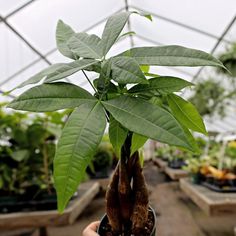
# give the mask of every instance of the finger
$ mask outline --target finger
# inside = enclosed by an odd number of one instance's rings
[[[97,221],[93,222],[87,227],[93,230],[94,231],[96,231],[100,223],[100,221]]]

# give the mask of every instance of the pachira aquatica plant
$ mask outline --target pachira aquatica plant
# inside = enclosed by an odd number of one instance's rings
[[[17,87],[18,89],[29,84],[43,83],[29,89],[10,103],[8,107],[19,110],[38,112],[44,112],[70,108],[74,109],[67,121],[58,142],[54,162],[54,178],[58,199],[58,208],[61,213],[77,189],[80,182],[84,175],[85,171],[103,136],[106,125],[109,124],[109,134],[110,140],[120,159],[106,194],[106,212],[114,235],[120,235],[123,230],[128,228],[133,235],[140,235],[148,219],[148,194],[139,159],[138,149],[145,143],[148,138],[194,151],[198,149],[190,130],[206,134],[205,126],[199,114],[193,105],[174,93],[194,84],[180,78],[163,75],[153,75],[146,71],[146,66],[209,66],[224,67],[221,62],[205,52],[174,45],[168,46],[135,47],[109,58],[105,57],[109,50],[119,38],[122,31],[132,12],[124,12],[113,15],[108,19],[101,37],[91,34],[74,32],[71,27],[67,25],[60,20],[57,25],[56,36],[58,50],[65,56],[73,60],[72,62],[55,64],[43,70]],[[94,94],[90,93],[77,85],[59,81],[81,70],[93,88]],[[94,71],[99,75],[92,83],[84,71]]]

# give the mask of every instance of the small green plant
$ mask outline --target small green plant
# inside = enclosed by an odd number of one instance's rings
[[[65,125],[58,143],[54,161],[54,178],[58,199],[58,210],[63,212],[70,198],[77,189],[85,173],[86,168],[90,162],[102,138],[106,125],[109,124],[109,134],[110,140],[120,160],[115,171],[106,195],[106,210],[113,235],[145,235],[146,225],[148,221],[148,193],[139,159],[138,149],[145,143],[148,138],[194,151],[198,149],[190,130],[206,134],[206,130],[203,121],[193,105],[174,93],[193,84],[180,78],[168,76],[156,76],[145,72],[144,66],[215,66],[224,67],[222,63],[207,53],[197,50],[174,45],[157,47],[140,47],[132,48],[117,55],[107,58],[106,56],[111,47],[118,39],[126,23],[132,12],[124,12],[113,15],[109,18],[106,24],[101,38],[93,34],[81,33],[76,33],[67,25],[61,21],[58,22],[56,36],[58,50],[65,56],[71,58],[74,62],[55,64],[40,72],[16,88],[43,81],[43,83],[28,90],[11,102],[8,106],[14,109],[38,112],[52,111],[69,108],[74,109]],[[70,83],[59,81],[81,70],[94,90],[94,94],[91,94],[80,87]],[[85,71],[92,71],[97,73],[98,77],[92,84]],[[134,85],[129,89],[126,85]]]
[[[93,157],[92,161],[87,170],[87,171],[91,176],[103,178],[109,176],[109,171],[111,170],[114,156],[112,155],[114,154],[110,142],[102,141],[98,147],[94,156]]]
[[[52,169],[53,158],[55,154],[55,142],[62,128],[62,124],[54,123],[56,116],[57,118],[64,116],[63,113],[59,114],[55,113],[42,116],[37,116],[31,117],[26,113],[7,113],[0,107],[0,186],[0,195],[4,196],[13,195],[20,195],[29,194],[30,189],[34,189],[34,193],[30,192],[32,199],[38,192],[46,192],[50,193],[53,192]]]

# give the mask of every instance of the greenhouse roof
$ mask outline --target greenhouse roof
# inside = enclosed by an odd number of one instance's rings
[[[162,45],[175,44],[181,45],[206,51],[217,55],[233,42],[236,42],[236,5],[235,0],[229,0],[225,1],[219,0],[180,0],[176,1],[166,0],[102,0],[98,1],[86,0],[72,0],[68,1],[62,0],[0,0],[0,63],[1,67],[0,74],[0,91],[3,92],[10,90],[37,72],[51,64],[59,62],[65,62],[69,60],[58,53],[56,49],[55,36],[55,32],[57,21],[61,19],[77,31],[84,31],[101,35],[106,19],[112,14],[120,11],[133,10],[151,13],[153,19],[153,23],[137,15],[132,15],[129,22],[124,31],[136,31],[135,35],[127,37],[117,43],[111,53],[114,54],[134,46]],[[212,69],[195,67],[191,68],[169,67],[159,67],[154,69],[158,74],[166,74],[180,77],[192,81],[203,79],[210,75],[217,77],[217,74]],[[223,120],[216,118],[214,122],[207,122],[208,129],[222,132],[236,130],[236,124],[233,126],[236,116],[236,106],[232,104],[229,110],[229,115]],[[75,75],[68,78],[68,79],[89,90],[89,86],[81,73]],[[24,89],[20,89],[12,92],[11,96],[15,96],[21,93]],[[91,79],[95,78],[95,74],[91,74]],[[8,98],[1,96],[1,101]]]

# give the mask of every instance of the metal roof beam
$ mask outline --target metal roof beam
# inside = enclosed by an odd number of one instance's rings
[[[210,52],[210,54],[213,54],[220,44],[220,43],[225,40],[223,40],[225,36],[229,31],[232,27],[236,21],[236,14],[225,29],[216,43]],[[198,72],[197,72],[193,78],[192,82],[193,81],[195,81],[202,71],[204,67],[201,67]]]
[[[194,27],[191,26],[180,22],[166,17],[160,15],[153,12],[148,11],[148,13],[149,13],[154,17],[165,21],[176,25],[192,31],[199,33],[208,37],[213,38],[218,40],[218,36],[215,35],[207,32],[198,28]],[[142,12],[146,12],[146,11],[138,7],[130,5],[132,6],[129,7],[135,8],[137,10]],[[225,39],[221,39],[225,42],[228,43],[233,43],[230,41]]]
[[[5,20],[10,17],[14,15],[23,9],[30,5],[34,2],[38,0],[31,0],[27,2],[21,6],[10,13],[6,16],[4,18]]]

